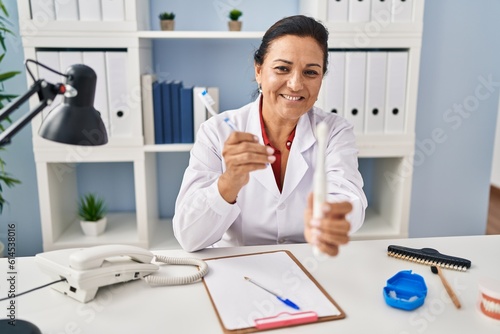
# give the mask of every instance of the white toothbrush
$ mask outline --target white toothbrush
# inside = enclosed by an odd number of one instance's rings
[[[214,106],[215,102],[211,96],[210,96],[206,90],[204,90],[198,94],[200,98],[211,115],[212,114],[213,116],[217,115],[212,106],[213,104]],[[226,122],[232,130],[237,131],[235,124],[231,122],[231,121],[228,117],[224,117],[224,122]]]

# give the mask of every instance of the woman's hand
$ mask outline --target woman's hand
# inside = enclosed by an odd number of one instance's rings
[[[333,256],[338,254],[340,245],[348,244],[349,238],[350,222],[346,219],[346,215],[352,210],[352,206],[350,202],[324,203],[322,208],[323,214],[323,218],[319,219],[315,219],[312,215],[313,209],[313,195],[311,192],[308,197],[308,203],[304,215],[305,229],[304,234],[307,242],[318,247],[321,252]]]
[[[259,144],[257,137],[251,133],[239,132],[232,132],[224,144],[222,153],[226,166],[226,170],[220,177],[218,183],[218,188],[221,195],[228,203],[234,203],[238,194],[242,187],[248,183],[249,179],[249,173],[256,170],[265,169],[267,163],[272,163],[277,159],[273,156],[274,150],[270,147]]]

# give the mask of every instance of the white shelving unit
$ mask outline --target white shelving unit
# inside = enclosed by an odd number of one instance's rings
[[[373,192],[369,202],[364,225],[353,237],[353,239],[401,238],[408,236],[408,227],[413,168],[412,164],[415,144],[415,125],[420,55],[423,25],[424,0],[300,0],[300,13],[314,17],[324,23],[329,31],[329,49],[356,51],[356,50],[373,51],[383,50],[387,52],[404,50],[408,56],[404,108],[404,128],[398,133],[357,133],[356,138],[360,159],[373,159],[373,167],[369,178]],[[360,10],[360,5],[369,11],[370,19],[361,20],[355,15],[351,15],[351,11]],[[317,105],[326,110],[325,101],[325,92],[322,90]],[[340,20],[336,14],[332,14],[336,10],[344,15]],[[394,14],[405,15],[404,19],[395,18]]]
[[[170,220],[159,220],[156,156],[157,152],[188,152],[193,144],[144,145],[140,94],[135,94],[130,109],[133,126],[132,134],[125,138],[110,138],[109,144],[102,147],[82,147],[59,144],[47,141],[38,136],[37,131],[42,121],[41,114],[33,120],[33,143],[37,174],[44,251],[72,247],[82,247],[112,243],[130,244],[148,248],[175,248],[179,246],[172,233]],[[375,200],[368,211],[364,227],[355,235],[354,239],[405,237],[407,235],[411,184],[411,164],[405,163],[413,155],[417,81],[422,25],[423,1],[414,0],[414,22],[389,24],[366,44],[363,48],[408,48],[409,56],[405,132],[397,135],[366,135],[357,137],[362,158],[375,158],[373,173],[378,176],[373,184]],[[127,86],[131,95],[140,90],[142,74],[152,71],[152,42],[156,39],[201,39],[205,40],[238,39],[260,39],[264,32],[186,31],[149,31],[149,1],[139,0],[124,0],[126,17],[124,22],[95,22],[49,21],[31,15],[30,0],[18,1],[21,34],[25,57],[35,59],[37,50],[42,49],[66,50],[75,49],[126,50],[128,58],[127,67]],[[97,237],[86,237],[80,230],[76,216],[77,190],[77,165],[88,163],[125,163],[133,165],[133,184],[135,200],[135,212],[118,212],[110,214],[106,233]],[[326,21],[327,0],[313,1],[300,1],[303,12],[313,11],[314,16],[327,23],[331,36],[331,48],[353,45],[364,27],[362,23],[331,24]],[[387,173],[408,176],[390,183],[386,182]],[[36,99],[31,99],[32,106],[37,103]]]

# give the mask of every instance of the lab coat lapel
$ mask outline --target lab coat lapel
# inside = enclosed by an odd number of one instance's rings
[[[255,171],[250,174],[252,178],[253,178],[260,183],[272,194],[276,197],[280,197],[280,193],[275,180],[271,165],[269,163],[266,169],[264,169]],[[259,143],[264,144],[260,125],[259,112],[259,99],[257,99],[256,103],[253,104],[250,112],[248,116],[248,121],[246,131],[255,134],[259,139]]]
[[[288,196],[294,191],[304,176],[304,175],[310,167],[304,157],[304,153],[312,147],[316,141],[313,130],[310,123],[309,114],[306,114],[299,119],[296,130],[295,138],[293,142],[288,161],[280,202],[285,201]]]

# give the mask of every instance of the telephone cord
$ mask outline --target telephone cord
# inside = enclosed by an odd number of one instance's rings
[[[155,255],[155,261],[167,264],[178,265],[191,265],[196,266],[200,269],[197,273],[189,275],[177,277],[168,277],[153,275],[149,275],[143,278],[148,284],[152,286],[173,285],[178,285],[189,284],[195,282],[199,280],[208,273],[208,265],[203,260],[192,258],[184,258],[170,257],[158,255]]]

